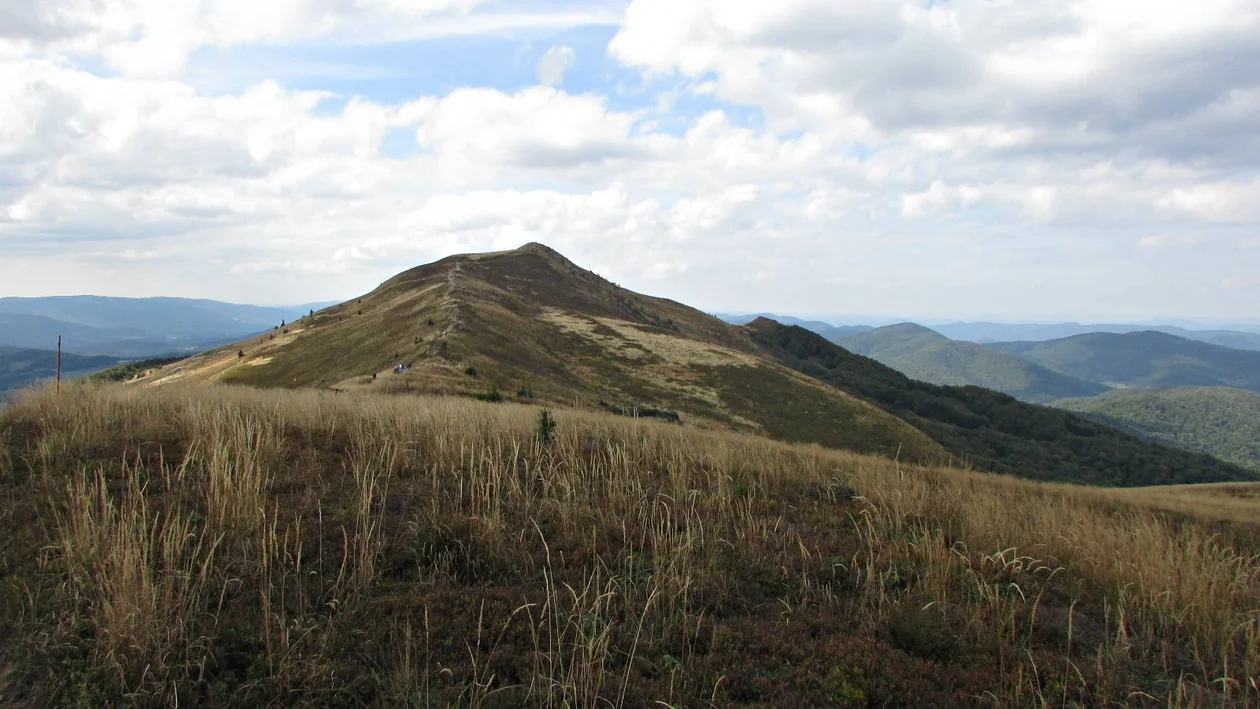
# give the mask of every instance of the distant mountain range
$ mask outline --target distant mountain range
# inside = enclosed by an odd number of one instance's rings
[[[842,390],[877,403],[919,428],[946,448],[979,469],[1026,476],[1124,486],[1150,484],[1154,479],[1187,482],[1186,471],[1177,470],[1179,464],[1149,449],[1134,446],[1131,439],[1112,426],[1096,426],[1076,416],[1065,418],[1052,408],[1021,402],[1007,395],[979,387],[938,386],[911,379],[873,360],[853,353],[801,327],[788,327],[763,318],[747,325],[763,348],[785,364]]]
[[[1260,391],[1260,352],[1241,350],[1191,340],[1155,331],[1144,331],[1122,334],[1092,333],[1042,342],[1020,342],[992,343],[988,347],[1015,355],[1062,374],[1114,387],[1162,388],[1184,386],[1224,386]]]
[[[816,320],[805,320],[789,316],[783,316],[766,313],[754,314],[733,315],[729,314],[720,314],[716,316],[727,322],[737,325],[745,325],[759,318],[766,318],[785,325],[802,327],[819,334],[831,341],[857,334],[872,331],[875,327],[864,325],[845,325],[839,326]]]
[[[1260,325],[1237,324],[1226,327],[1199,328],[1168,324],[1115,323],[1083,324],[1074,322],[1039,324],[976,322],[956,322],[930,325],[931,329],[951,339],[985,344],[998,342],[1021,341],[1043,341],[1096,332],[1119,334],[1143,331],[1154,331],[1194,340],[1233,348],[1260,351]],[[766,317],[785,324],[800,326],[818,333],[832,341],[875,329],[868,325],[838,325],[818,320],[809,320],[767,313],[755,315],[739,315],[719,314],[720,318],[735,324],[744,324],[758,317]]]
[[[1152,440],[1210,454],[1224,460],[1260,470],[1260,394],[1240,389],[1221,387],[1182,387],[1167,389],[1123,389],[1092,397],[1061,400],[1054,405],[1137,434]]]
[[[1260,351],[1260,332],[1238,329],[1195,329],[1166,325],[1116,324],[1084,324],[1074,323],[1040,324],[960,323],[933,326],[934,330],[952,339],[983,343],[1018,341],[1042,341],[1066,338],[1084,334],[1099,333],[1121,334],[1145,331],[1159,332],[1187,339],[1239,349]]]
[[[1040,342],[976,343],[953,340],[923,326],[907,323],[840,338],[837,344],[853,352],[869,356],[917,380],[942,385],[973,385],[1004,392],[1026,401],[1051,404],[1153,441],[1209,454],[1230,462],[1260,470],[1260,352],[1229,348],[1155,331],[1083,334]]]
[[[27,385],[39,380],[55,377],[57,353],[53,351],[24,349],[0,346],[0,397],[6,392]],[[63,376],[69,377],[101,370],[116,364],[119,360],[114,357],[98,355],[90,356],[62,353],[62,370]]]
[[[311,304],[289,307],[265,307],[180,298],[148,298],[138,299],[90,296],[67,296],[39,298],[0,298],[0,393],[53,374],[43,363],[54,360],[58,337],[63,338],[63,372],[82,372],[105,367],[120,360],[195,352],[275,327],[283,321],[296,319],[326,304]]]
[[[62,296],[41,298],[0,298],[0,345],[33,349],[55,349],[57,336],[62,335],[64,350],[83,354],[103,354],[124,357],[145,356],[169,352],[190,352],[264,330],[304,315],[323,304],[312,304],[289,307],[264,307],[185,298],[121,298],[90,296]]]
[[[1090,396],[1107,391],[1108,386],[1061,374],[1016,356],[975,343],[952,340],[928,328],[913,323],[902,323],[836,339],[835,343],[855,353],[870,357],[916,380],[943,385],[974,385],[1006,393],[1024,401],[1043,403],[1063,398]]]

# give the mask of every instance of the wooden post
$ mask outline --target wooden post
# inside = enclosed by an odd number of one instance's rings
[[[58,341],[56,371],[56,394],[59,398],[61,375],[62,345],[62,338],[59,334]]]

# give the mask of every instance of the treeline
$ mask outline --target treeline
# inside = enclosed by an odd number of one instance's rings
[[[121,382],[128,381],[148,370],[181,361],[185,357],[162,357],[122,363],[91,375],[92,380],[115,382]]]

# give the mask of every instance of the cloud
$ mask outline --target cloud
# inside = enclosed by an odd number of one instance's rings
[[[1096,0],[827,1],[633,0],[624,4],[556,0],[497,3],[456,0],[278,0],[261,8],[235,0],[11,0],[0,13],[0,280],[21,293],[51,288],[51,274],[70,274],[88,290],[153,289],[242,300],[316,300],[364,292],[402,268],[451,253],[543,241],[620,282],[715,310],[981,315],[1088,312],[1112,301],[1148,314],[1246,313],[1220,282],[1256,269],[1260,157],[1260,9],[1251,1],[1207,0],[1189,6]],[[199,47],[266,46],[249,83],[194,81],[180,68]],[[383,43],[456,35],[451,62],[418,90],[401,48]],[[533,84],[529,66],[486,66],[476,47],[485,38],[545,49]],[[270,61],[287,47],[286,62],[372,56],[376,74],[295,73]],[[580,28],[606,21],[621,23],[602,57],[606,34]],[[538,44],[538,28],[567,28],[561,44]],[[580,52],[583,72],[565,76]]]
[[[591,95],[573,95],[548,87],[533,87],[511,94],[492,89],[459,89],[440,99],[425,103],[421,112],[423,119],[417,134],[418,141],[445,164],[460,165],[474,171],[483,165],[546,169],[562,169],[644,155],[651,147],[631,133],[637,119],[634,115],[610,110],[602,97]]]
[[[190,54],[199,48],[254,44],[277,44],[325,41],[340,43],[382,43],[434,37],[487,34],[545,28],[560,28],[615,22],[614,15],[600,7],[513,4],[512,9],[484,0],[269,0],[263,3],[233,0],[7,0],[0,12],[0,50],[17,48],[61,54],[101,56],[116,71],[135,77],[173,77],[179,74]]]
[[[563,45],[554,45],[547,49],[539,61],[537,70],[540,84],[544,86],[553,87],[562,83],[564,74],[574,61],[576,56],[575,51],[571,47]]]
[[[1247,0],[1212,0],[1187,10],[1098,0],[1076,3],[963,0],[928,4],[890,0],[838,4],[819,0],[767,4],[694,0],[633,0],[609,51],[622,62],[656,74],[677,74],[724,99],[761,108],[775,122],[820,127],[837,118],[858,117],[883,137],[932,132],[951,140],[981,128],[998,138],[974,146],[988,151],[1029,144],[1080,153],[1123,152],[1164,158],[1229,159],[1221,134],[1244,139],[1246,150],[1256,149],[1253,92],[1260,87],[1260,6]],[[1210,124],[1218,130],[1201,146],[1186,138]],[[1199,130],[1178,132],[1176,122]]]

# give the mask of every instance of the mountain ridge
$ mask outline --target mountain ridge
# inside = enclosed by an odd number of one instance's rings
[[[43,350],[19,348],[0,345],[0,398],[10,392],[44,379],[54,377],[57,370],[57,352],[53,350]],[[63,377],[68,378],[104,369],[118,363],[117,357],[80,355],[75,353],[63,352],[61,356],[61,370]]]
[[[611,283],[544,246],[533,244],[509,251],[452,256],[402,272],[361,297],[327,308],[267,333],[163,367],[134,385],[159,386],[179,381],[291,388],[331,388],[343,391],[442,394],[622,412],[653,411],[693,425],[757,433],[790,442],[807,442],[916,460],[973,459],[997,471],[1051,479],[1107,480],[1100,475],[1078,477],[1087,467],[1080,455],[1043,439],[1023,441],[1038,452],[1017,464],[994,465],[942,433],[932,416],[954,416],[947,411],[915,414],[914,422],[860,388],[847,388],[803,368],[760,338],[759,330],[781,326],[762,317],[741,328],[671,300],[638,294]],[[1131,471],[1113,477],[1120,485],[1175,481],[1171,466],[1186,480],[1246,479],[1246,473],[1210,459],[1126,438],[1127,451],[1157,467],[1147,479]],[[916,384],[872,359],[853,360],[853,377],[889,381],[915,397]],[[1033,430],[1049,410],[1013,408],[1016,425]],[[1053,412],[1056,421],[1118,433],[1063,412]],[[1003,406],[1011,398],[990,391],[984,395]],[[962,417],[979,422],[983,414],[963,412]]]
[[[953,339],[988,344],[1002,342],[1028,341],[1041,342],[1084,334],[1097,333],[1125,334],[1130,332],[1155,331],[1188,339],[1237,349],[1260,350],[1260,327],[1243,325],[1192,328],[1169,324],[1108,323],[1083,324],[1074,322],[1038,324],[1024,324],[981,322],[956,322],[933,326],[940,332]]]
[[[1005,393],[1022,400],[1037,403],[1047,403],[1061,398],[1089,396],[1107,391],[1109,387],[1058,373],[1012,354],[992,349],[979,344],[951,339],[936,331],[914,322],[886,326],[833,341],[855,353],[870,357],[912,378],[933,384],[957,386],[974,385]]]
[[[1209,480],[1256,480],[1256,474],[1204,454],[1175,450],[1146,442],[1132,434],[1058,410],[1019,401],[1010,396],[974,386],[954,387],[917,382],[875,360],[853,353],[804,328],[784,326],[762,318],[746,326],[766,351],[775,354],[780,362],[876,404],[919,428],[957,457],[983,470],[1041,479],[1124,486],[1185,483]]]
[[[1161,332],[1149,330],[1122,334],[1092,333],[1042,342],[1018,342],[994,343],[986,346],[1013,354],[1062,374],[1115,387],[1165,388],[1179,386],[1225,386],[1260,391],[1260,353],[1191,340]]]
[[[530,244],[510,251],[456,255],[403,271],[363,296],[323,310],[258,337],[216,349],[164,368],[145,381],[155,384],[183,380],[291,388],[304,387],[485,397],[620,411],[652,410],[676,415],[698,425],[758,432],[780,439],[892,454],[901,448],[910,459],[941,459],[946,453],[919,430],[872,405],[766,359],[744,331],[675,301],[638,294],[610,283],[545,246]]]

